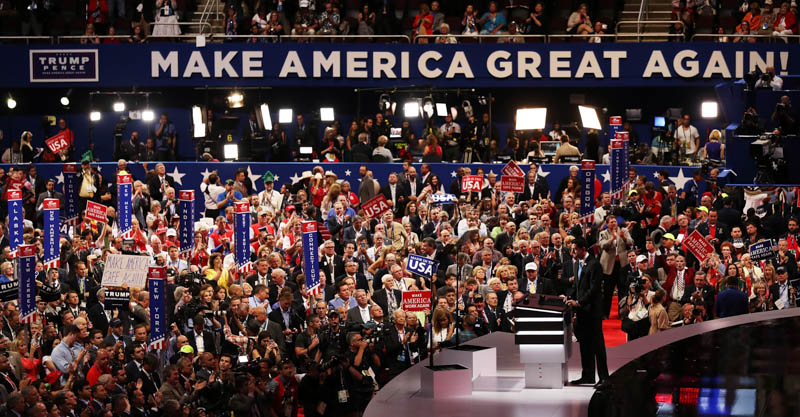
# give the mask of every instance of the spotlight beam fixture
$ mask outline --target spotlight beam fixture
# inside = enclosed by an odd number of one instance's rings
[[[279,123],[282,124],[288,124],[292,122],[293,112],[294,111],[290,108],[279,109]]]
[[[602,126],[599,120],[596,109],[591,107],[583,106],[578,106],[579,111],[582,122],[583,128],[589,128],[593,129],[602,130]]]
[[[320,120],[324,122],[331,122],[335,120],[334,108],[330,107],[324,107],[320,108]]]
[[[546,121],[547,108],[521,108],[516,110],[516,119],[515,130],[521,131],[522,130],[529,130],[544,129]]]
[[[6,101],[7,106],[8,108],[13,110],[14,109],[17,107],[17,103],[15,99],[11,96],[9,96]]]
[[[718,117],[718,103],[715,101],[708,101],[702,102],[701,109],[701,114],[702,118],[707,119],[714,119]]]
[[[113,103],[113,108],[114,112],[124,112],[126,107],[125,102],[120,100]]]

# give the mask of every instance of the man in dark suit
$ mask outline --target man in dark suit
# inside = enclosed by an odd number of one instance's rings
[[[357,290],[355,296],[357,302],[356,306],[349,309],[347,313],[347,322],[348,326],[363,324],[371,320],[370,310],[371,306],[368,302],[367,293],[363,290]]]
[[[701,304],[705,306],[706,316],[705,318],[709,318],[713,309],[716,292],[714,288],[706,283],[705,274],[701,269],[695,272],[693,285],[686,287],[682,298],[680,301],[681,305],[690,304],[697,305]]]
[[[505,331],[510,331],[510,322],[506,319],[506,315],[501,305],[498,304],[498,294],[491,292],[486,295],[486,303],[483,309],[483,313],[487,322],[488,326],[490,332]]]
[[[406,176],[406,180],[403,185],[408,192],[409,199],[414,200],[421,193],[424,186],[422,182],[418,176],[415,167],[411,166],[408,170]]]
[[[101,288],[96,293],[98,302],[91,305],[87,311],[87,315],[94,328],[101,331],[104,337],[108,335],[109,323],[112,313],[109,309],[107,313],[104,307],[105,297],[105,289]]]
[[[538,276],[538,268],[537,264],[533,262],[530,262],[525,265],[525,277],[518,279],[519,289],[521,291],[525,294],[542,294],[555,295],[551,284],[547,279]]]
[[[365,236],[367,239],[367,245],[371,247],[372,243],[368,228],[364,227],[363,220],[361,216],[357,216],[353,218],[352,224],[344,228],[343,235],[343,243],[352,242],[355,244],[359,236]]]
[[[409,195],[403,184],[399,182],[398,177],[396,173],[389,173],[388,183],[380,188],[380,192],[383,194],[392,210],[395,218],[403,217],[404,213],[405,207],[407,203]]]
[[[246,278],[246,282],[251,285],[254,289],[256,285],[261,284],[267,286],[272,282],[269,269],[269,264],[266,258],[259,258],[255,263],[255,272],[251,275]]]
[[[777,281],[769,287],[769,293],[775,308],[781,310],[791,307],[792,301],[796,299],[796,289],[788,282],[789,272],[786,267],[780,266],[776,269]]]
[[[356,288],[361,289],[368,290],[369,284],[365,275],[359,272],[358,271],[358,264],[355,260],[351,260],[344,263],[345,265],[344,269],[344,273],[336,277],[335,282],[338,282],[347,278],[353,279],[356,285]]]
[[[335,244],[332,240],[328,240],[323,243],[322,253],[319,259],[319,264],[320,270],[325,271],[328,278],[327,285],[333,285],[332,278],[338,277],[344,273],[344,264],[340,255],[336,254],[335,249]]]
[[[738,315],[745,314],[749,312],[748,296],[738,288],[739,284],[739,278],[735,276],[725,278],[726,289],[720,292],[717,297],[714,308],[715,317],[722,318]]]
[[[666,198],[662,202],[660,216],[669,216],[676,220],[678,215],[683,213],[687,205],[685,201],[678,196],[677,190],[675,185],[669,185]]]
[[[381,279],[383,285],[381,289],[375,291],[372,296],[372,300],[383,309],[384,315],[388,317],[390,313],[389,305],[393,306],[392,311],[399,309],[402,301],[402,291],[393,288],[393,277],[389,275],[384,275]]]
[[[299,333],[302,328],[303,319],[298,315],[296,311],[291,308],[291,304],[293,300],[293,294],[285,293],[279,298],[279,306],[268,314],[269,320],[278,323],[281,327],[282,331],[286,334],[287,330],[292,333]]]
[[[436,273],[436,277],[440,282],[444,282],[444,276],[448,266],[453,264],[452,258],[447,254],[441,248],[437,248],[435,240],[432,237],[428,237],[422,240],[422,255],[434,260],[434,261],[438,262],[438,267]]]
[[[288,279],[285,270],[278,268],[271,270],[272,283],[268,287],[270,304],[273,304],[278,301],[282,291],[285,287],[289,287],[293,294],[297,289],[297,285],[295,279]]]
[[[55,180],[51,178],[46,180],[46,184],[43,191],[37,195],[36,208],[37,215],[37,219],[41,219],[43,212],[43,203],[45,199],[59,199],[59,207],[63,209],[64,207],[64,203],[63,194],[59,192],[55,191]]]
[[[524,192],[518,195],[519,201],[539,200],[544,198],[548,198],[550,191],[548,186],[544,177],[537,175],[538,167],[535,163],[531,163],[530,168],[526,177]]]
[[[341,253],[343,249],[344,239],[344,230],[349,226],[352,221],[346,214],[344,205],[340,202],[333,203],[334,213],[327,217],[326,221],[326,225],[331,235],[331,240],[335,243],[337,251]]]
[[[720,252],[720,243],[729,239],[729,230],[727,225],[718,222],[718,215],[717,210],[713,209],[709,212],[707,221],[696,226],[696,230],[710,242],[714,245],[718,253]]]
[[[213,333],[210,331],[205,329],[205,323],[204,316],[201,312],[193,318],[193,329],[186,334],[189,344],[193,348],[196,355],[205,352],[209,352],[215,355],[217,354],[217,350]],[[202,340],[200,348],[198,346],[198,341]]]
[[[100,285],[93,275],[90,276],[86,263],[82,261],[76,262],[75,273],[73,276],[67,278],[64,283],[68,285],[71,290],[75,291],[82,306],[85,306],[90,294],[96,291]]]
[[[166,175],[166,167],[160,163],[156,165],[154,175],[150,176],[147,182],[149,191],[152,199],[155,201],[162,201],[167,187],[175,188],[175,183],[173,178]]]
[[[573,241],[574,249],[575,269],[573,290],[566,304],[574,309],[576,314],[575,333],[580,344],[581,362],[583,371],[580,379],[571,381],[572,385],[595,384],[595,363],[601,384],[609,376],[608,372],[604,339],[602,328],[603,307],[602,292],[602,271],[598,260],[588,252],[588,242],[582,237],[578,237]]]

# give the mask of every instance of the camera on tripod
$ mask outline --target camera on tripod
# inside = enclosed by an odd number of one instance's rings
[[[775,134],[764,134],[750,144],[750,155],[755,160],[756,168],[756,175],[754,179],[754,184],[764,184],[787,183],[788,176],[786,159],[784,157],[783,136]]]

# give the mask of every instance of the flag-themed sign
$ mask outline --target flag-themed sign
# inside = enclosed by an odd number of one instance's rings
[[[512,158],[501,170],[501,174],[504,176],[525,177],[525,173]]]
[[[36,295],[37,291],[36,280],[36,245],[21,245],[18,247],[17,266],[17,279],[19,282],[18,292],[19,302],[19,313],[20,323],[27,324],[34,322],[36,319]]]
[[[67,131],[65,130],[45,140],[47,146],[54,154],[58,154],[60,152],[69,148],[69,144],[67,140]]]
[[[131,174],[125,173],[119,173],[117,176],[117,222],[120,235],[124,238],[128,238],[132,232],[132,220],[133,216],[132,211],[132,186],[133,182]]]
[[[365,215],[370,218],[379,218],[382,214],[390,209],[390,208],[384,195],[379,193],[374,197],[362,205]]]
[[[763,260],[770,259],[776,256],[776,251],[773,249],[777,246],[773,239],[767,239],[754,243],[749,246],[749,252],[750,256],[753,261],[759,261]]]
[[[624,189],[623,185],[627,176],[627,171],[624,170],[624,160],[623,156],[624,148],[624,144],[622,140],[616,139],[612,139],[609,145],[611,185],[611,198],[621,200],[624,196]]]
[[[64,215],[62,221],[67,225],[75,226],[79,223],[78,188],[78,178],[77,180],[78,166],[76,163],[69,163],[64,164],[62,173],[64,178],[63,193],[65,206],[63,208]]]
[[[319,259],[317,251],[318,244],[317,239],[317,223],[314,221],[302,221],[302,240],[304,269],[306,280],[306,289],[309,295],[317,295],[320,291],[320,274]]]
[[[510,192],[519,193],[524,192],[525,182],[525,177],[509,176],[505,175],[501,177],[500,182],[498,186],[498,190],[502,192]]]
[[[252,268],[250,260],[250,254],[251,248],[249,240],[250,236],[251,217],[250,212],[250,204],[246,201],[238,201],[234,203],[234,231],[235,253],[235,258],[238,268],[237,272],[244,273],[249,272]]]
[[[454,203],[456,200],[456,196],[453,194],[445,194],[435,193],[430,195],[431,201],[436,204],[443,204]]]
[[[148,280],[150,307],[150,348],[159,349],[164,349],[167,345],[166,328],[167,320],[167,316],[165,308],[166,288],[166,279],[167,277],[166,268],[162,267],[148,267]]]
[[[194,190],[181,190],[178,194],[179,205],[178,206],[180,221],[178,235],[181,252],[187,254],[193,250],[194,246],[194,204],[195,194]]]
[[[707,256],[715,251],[714,246],[705,239],[702,234],[695,230],[682,241],[682,245],[697,258],[700,262],[704,262]]]
[[[595,207],[594,193],[595,177],[595,161],[591,160],[582,160],[580,172],[581,198],[580,207],[581,222],[588,223],[592,221]]]
[[[616,133],[622,129],[623,124],[621,116],[609,116],[609,140],[616,138]]]
[[[406,270],[411,273],[430,279],[436,272],[438,267],[438,263],[431,259],[423,256],[413,254],[409,254],[406,266]]]
[[[22,191],[18,189],[8,189],[6,195],[8,203],[8,215],[9,247],[12,257],[16,256],[17,247],[23,243],[23,219],[22,196]]]
[[[429,311],[431,304],[431,290],[418,290],[416,291],[403,291],[402,296],[402,309],[407,312],[420,312]]]
[[[468,175],[462,177],[461,185],[461,189],[462,193],[473,192],[480,192],[482,188],[483,182],[483,177],[478,175]]]
[[[60,223],[59,219],[60,215],[60,199],[45,199],[42,205],[44,221],[44,238],[42,243],[44,254],[43,261],[45,269],[56,268],[60,267],[60,230],[59,232]]]
[[[620,131],[615,133],[615,139],[622,141],[622,149],[621,156],[622,160],[621,164],[622,174],[622,190],[628,190],[631,185],[631,181],[628,175],[629,164],[630,158],[629,151],[630,153],[629,144],[630,132],[624,131]]]
[[[107,223],[107,206],[91,201],[87,201],[85,213],[85,218],[94,221],[101,223]]]

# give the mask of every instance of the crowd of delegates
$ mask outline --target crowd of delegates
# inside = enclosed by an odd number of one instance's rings
[[[612,201],[608,193],[598,193],[592,221],[580,222],[577,167],[552,190],[531,164],[522,194],[497,192],[497,176],[487,174],[481,192],[460,193],[460,177],[474,173],[464,166],[448,185],[425,165],[404,164],[379,182],[365,165],[359,169],[360,182],[351,184],[317,165],[294,183],[277,184],[269,171],[263,177],[264,191],[257,192],[243,170],[226,179],[212,172],[198,187],[204,199],[204,218],[197,221],[193,249],[181,256],[174,185],[161,164],[134,182],[132,239],[120,238],[115,211],[110,207],[106,224],[85,219],[60,238],[60,268],[47,270],[38,262],[36,321],[21,325],[15,300],[3,302],[0,353],[0,401],[9,415],[96,416],[218,415],[253,416],[313,416],[359,415],[378,388],[437,349],[492,332],[513,330],[512,303],[528,293],[562,295],[597,324],[616,307],[630,340],[675,326],[739,314],[795,307],[798,245],[797,189],[757,190],[717,186],[715,170],[706,178],[698,171],[679,193],[663,171],[655,182],[630,170],[631,185],[622,201]],[[107,255],[116,253],[145,255],[168,271],[166,306],[169,326],[164,350],[150,347],[149,291],[130,287],[129,307],[104,308],[108,289],[101,286]],[[63,198],[54,181],[37,177],[35,168],[16,168],[0,179],[3,190],[21,183],[25,201],[24,242],[36,244],[41,258],[42,220],[36,205],[46,197]],[[234,257],[232,201],[251,202],[252,227],[250,233],[252,272],[239,272]],[[302,252],[302,220],[318,223],[320,289],[315,296],[307,291]],[[96,193],[79,195],[81,207],[91,200],[114,206],[115,193],[85,159],[79,179],[80,190],[98,189]],[[436,303],[432,314],[403,311],[402,291],[433,289]],[[431,280],[405,271],[408,254],[426,255],[439,263]],[[702,263],[681,244],[695,230],[716,248]],[[777,239],[776,257],[757,263],[748,257],[748,245],[766,238]],[[380,192],[391,208],[376,219],[365,218],[360,206]],[[6,228],[0,228],[3,249],[0,282],[14,280]],[[575,273],[598,262],[603,274],[579,290]],[[454,203],[436,204],[433,194],[455,194]],[[127,171],[126,161],[119,161],[118,171]]]
[[[684,34],[687,40],[695,33],[727,35],[734,34],[738,36],[721,36],[716,39],[720,42],[749,43],[764,42],[776,39],[788,42],[788,36],[798,34],[797,17],[797,2],[781,0],[753,0],[733,3],[715,0],[672,0],[673,11],[671,20],[676,21],[670,29],[671,34]],[[684,40],[679,37],[671,40]]]

